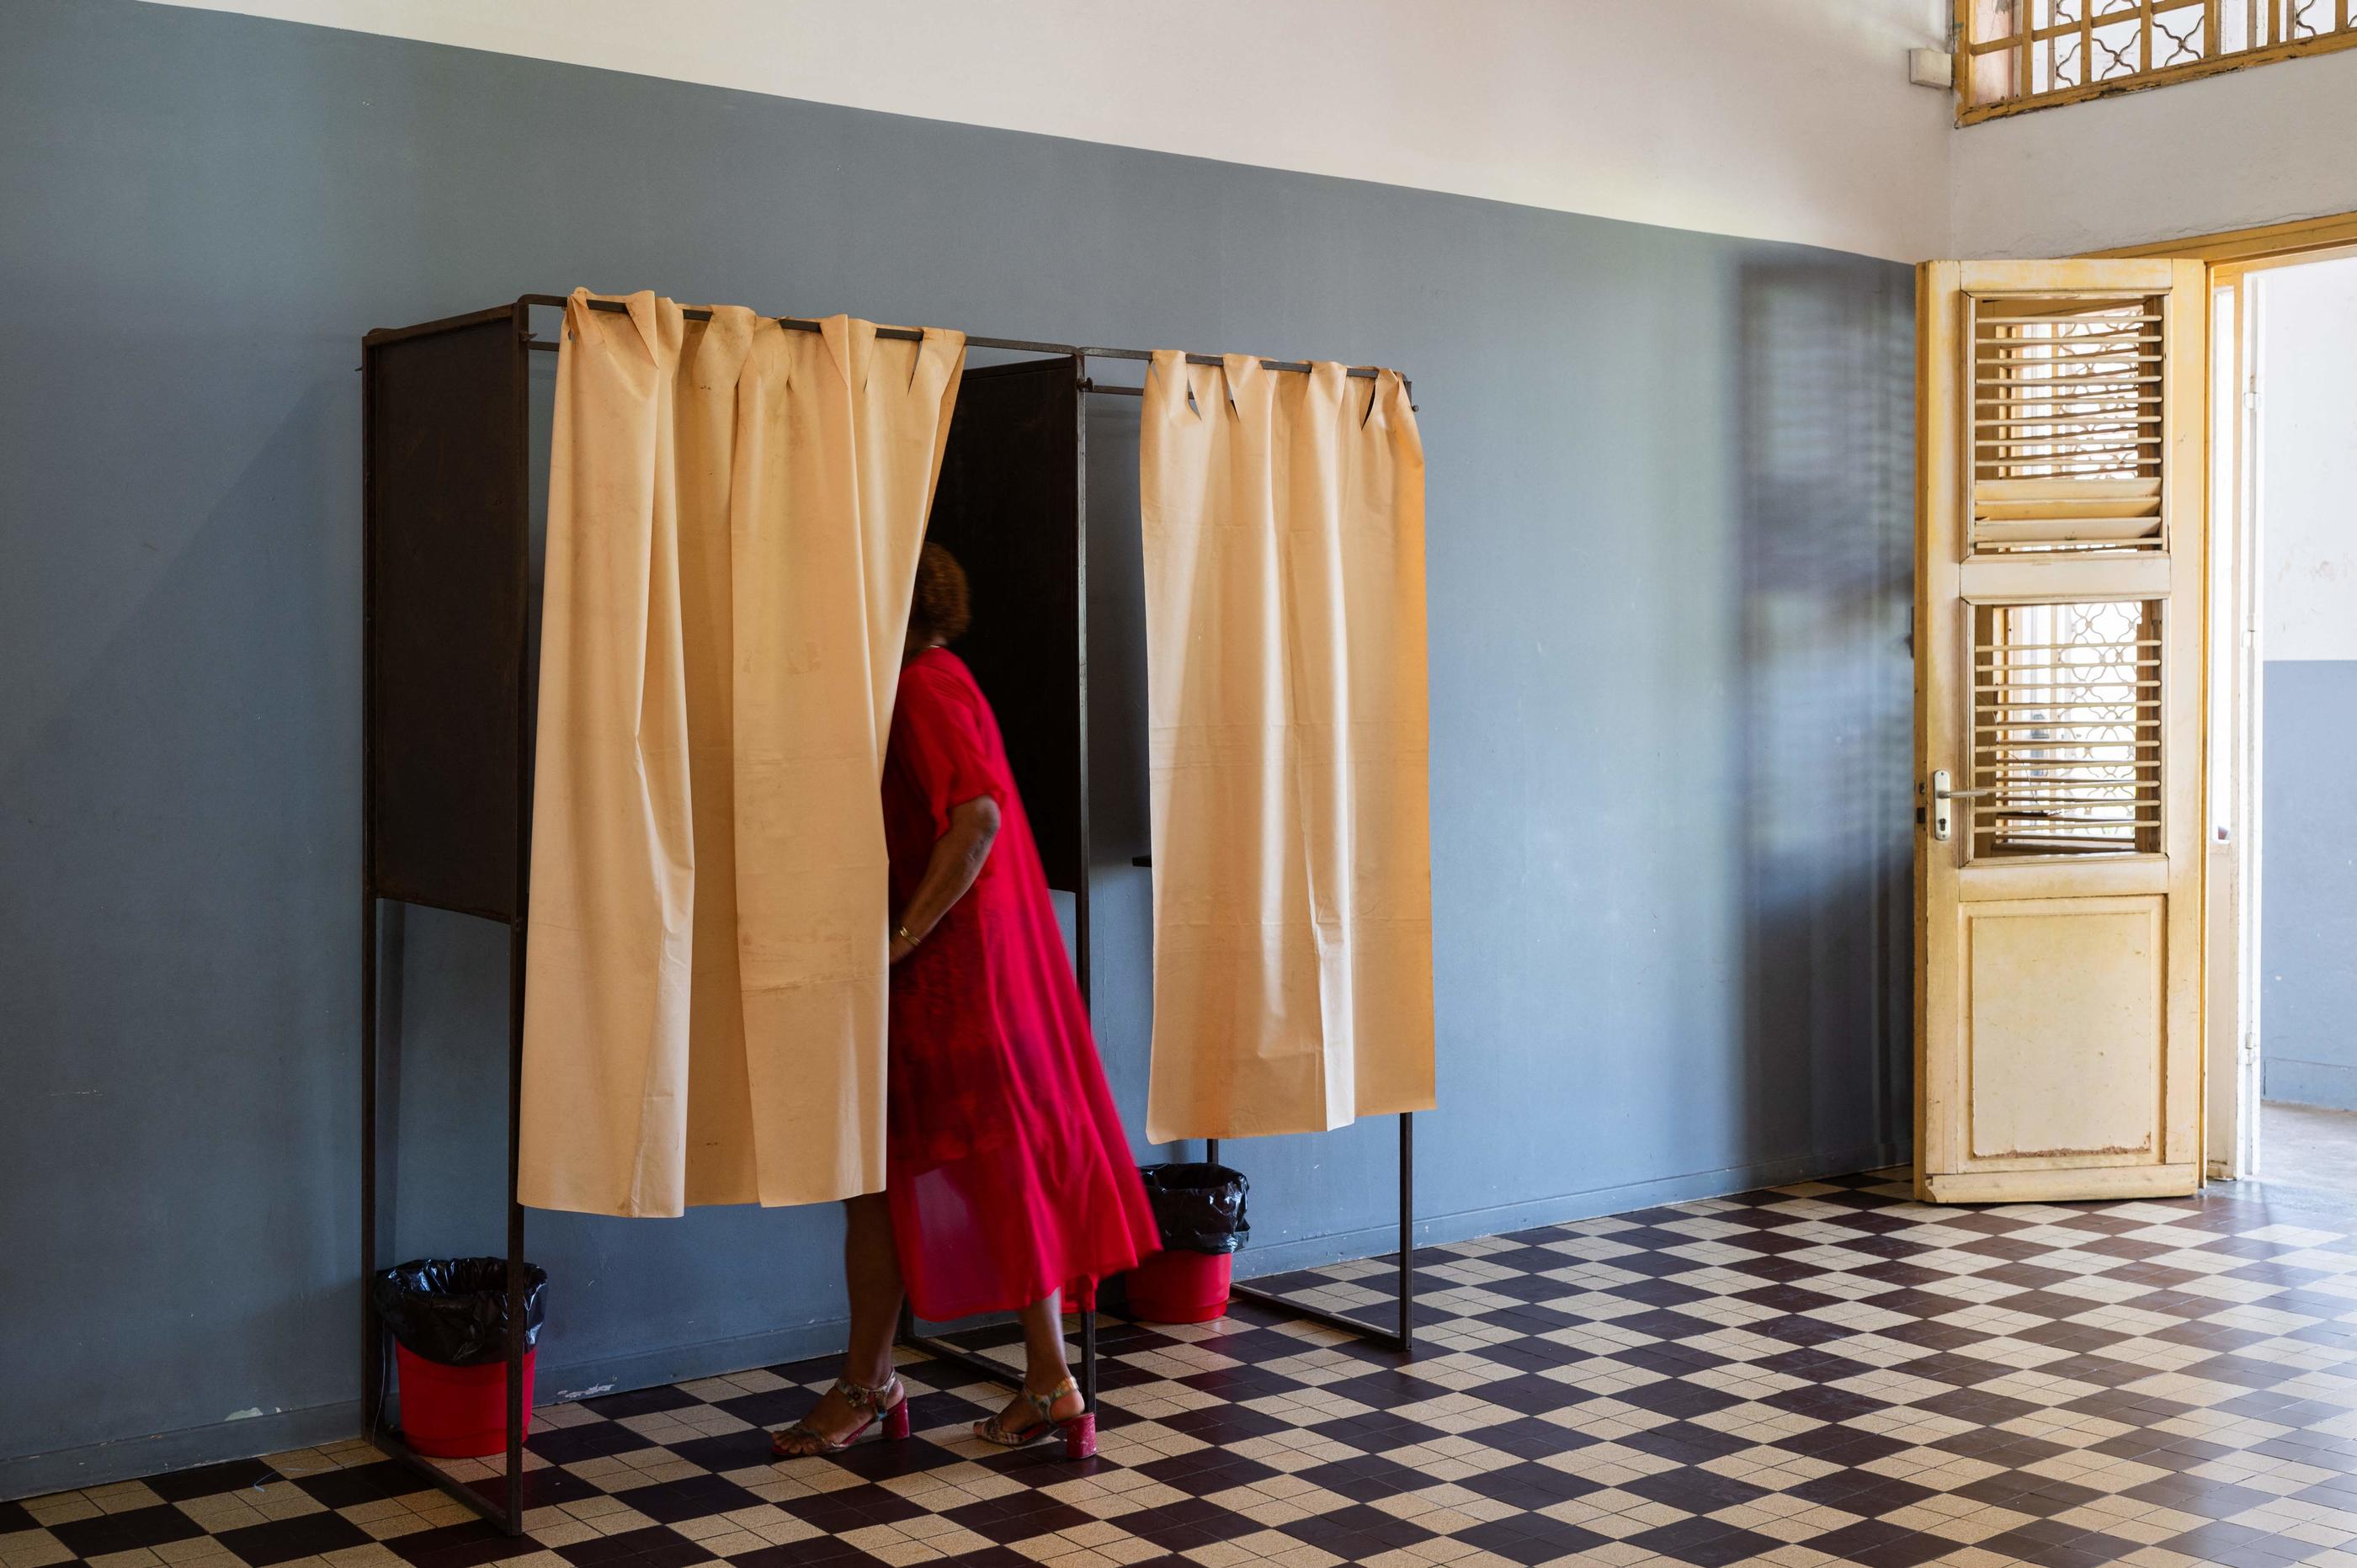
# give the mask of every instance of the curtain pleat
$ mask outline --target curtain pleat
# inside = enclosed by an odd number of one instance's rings
[[[1361,1115],[1427,1109],[1434,1103],[1422,451],[1404,384],[1393,371],[1354,381],[1339,364],[1282,373],[1240,355],[1207,367],[1168,351],[1155,356],[1141,419],[1141,495],[1148,658],[1149,759],[1156,940],[1149,1139],[1230,1137],[1330,1129]]]
[[[887,863],[877,789],[911,584],[964,354],[962,334],[927,330],[921,342],[878,338],[873,324],[838,317],[808,333],[725,306],[702,323],[648,293],[629,296],[627,316],[593,310],[578,290],[566,309],[552,446],[528,944],[520,1193],[531,1206],[616,1215],[676,1215],[688,1204],[817,1202],[883,1187]]]

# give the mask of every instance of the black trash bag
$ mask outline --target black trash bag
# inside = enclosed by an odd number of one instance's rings
[[[507,1309],[507,1262],[500,1257],[414,1260],[377,1273],[371,1285],[376,1309],[398,1343],[414,1355],[443,1365],[467,1367],[501,1361],[506,1355]],[[533,1347],[544,1320],[547,1273],[538,1265],[525,1263],[524,1347]]]
[[[1140,1167],[1165,1248],[1211,1254],[1232,1253],[1244,1247],[1250,1233],[1244,1208],[1249,1181],[1243,1173],[1221,1165],[1199,1162],[1174,1162]]]

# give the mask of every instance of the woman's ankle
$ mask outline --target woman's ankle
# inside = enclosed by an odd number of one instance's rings
[[[865,1388],[878,1389],[888,1387],[895,1374],[894,1365],[888,1355],[880,1366],[847,1359],[841,1375],[845,1381]]]

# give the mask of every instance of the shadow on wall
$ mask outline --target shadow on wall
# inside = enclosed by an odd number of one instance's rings
[[[1875,1128],[1881,1146],[1848,1151],[1862,1163],[1904,1158],[1910,1118],[1912,676],[1910,653],[1912,470],[1911,302],[1903,288],[1863,286],[1855,268],[1799,263],[1745,265],[1738,277],[1739,581],[1737,705],[1746,1049],[1746,1155],[1761,1159],[1799,1147],[1832,1157],[1855,1128]]]

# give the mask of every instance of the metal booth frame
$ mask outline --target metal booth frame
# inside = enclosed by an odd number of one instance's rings
[[[371,330],[362,338],[362,812],[361,883],[362,1414],[377,1444],[511,1536],[524,1532],[523,1380],[524,1208],[517,1200],[534,713],[533,650],[539,628],[530,589],[532,441],[529,356],[560,347],[533,333],[531,311],[566,306],[564,295],[529,293],[506,305],[408,327]],[[508,931],[506,1443],[503,1482],[495,1497],[457,1479],[410,1448],[397,1431],[373,1431],[386,1406],[387,1337],[371,1292],[393,1184],[384,1178],[380,1037],[382,905],[437,908],[504,924]],[[1076,979],[1085,1004],[1092,999],[1087,754],[1086,397],[1075,397],[1081,777],[1077,779],[1082,875],[1075,888]],[[1233,1294],[1412,1354],[1413,1117],[1400,1115],[1398,1326],[1396,1333],[1240,1283]],[[1139,396],[1142,388],[1091,381],[1090,360],[1149,360],[1153,351],[969,336],[966,347],[1068,359],[1079,394]],[[435,676],[438,668],[509,683],[505,707],[490,715],[452,712]],[[943,1339],[918,1335],[904,1308],[899,1343],[996,1381],[1020,1383],[1019,1371]],[[1098,1408],[1097,1311],[1085,1301],[1079,1315],[1082,1392],[1092,1413]],[[422,520],[465,553],[436,556],[393,523]],[[387,401],[404,396],[407,424],[397,442],[381,426]],[[413,372],[404,347],[429,354],[422,382],[403,383]],[[388,639],[400,639],[397,678],[380,668]],[[787,329],[819,330],[816,320],[778,317]],[[911,340],[921,333],[888,326],[878,337]],[[1271,371],[1307,371],[1305,362],[1262,361]],[[627,312],[619,301],[591,300],[591,309]],[[1220,356],[1188,354],[1189,363],[1219,365]],[[431,766],[401,768],[422,753]]]

